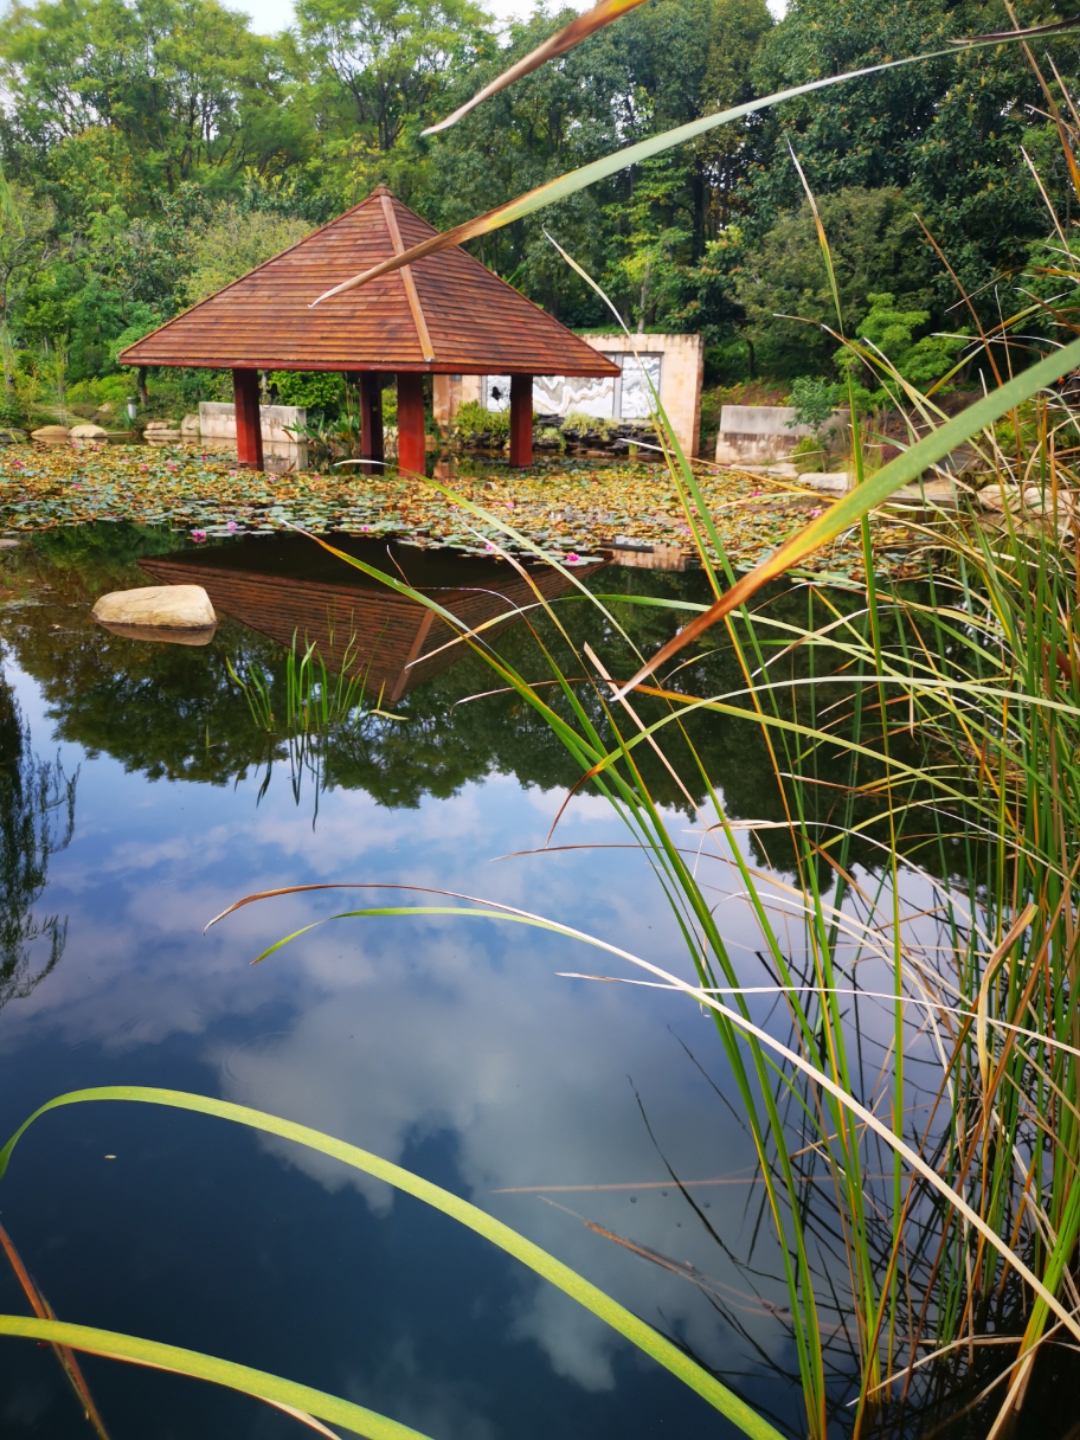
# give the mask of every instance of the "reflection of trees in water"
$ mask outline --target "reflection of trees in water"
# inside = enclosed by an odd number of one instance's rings
[[[98,592],[146,582],[131,560],[176,541],[123,526],[85,527],[61,543],[60,537],[4,560],[5,566],[27,571],[37,602],[8,616],[4,631],[21,665],[41,683],[60,737],[108,754],[149,777],[227,785],[255,770],[264,786],[273,772],[294,789],[362,789],[388,808],[417,806],[429,795],[442,799],[491,774],[514,776],[522,785],[569,790],[581,779],[581,766],[552,728],[515,693],[492,693],[492,670],[464,645],[458,661],[405,695],[395,708],[401,722],[343,726],[302,750],[307,772],[285,739],[259,728],[229,671],[229,659],[242,673],[254,665],[269,674],[274,713],[284,713],[284,651],[275,642],[228,620],[205,649],[125,640],[94,626],[89,613]],[[660,746],[698,803],[707,798],[701,774],[708,774],[723,794],[728,815],[783,827],[792,796],[781,789],[763,729],[752,719],[711,711],[660,733]],[[829,828],[850,799],[851,862],[876,869],[891,838],[881,797],[872,789],[876,762],[864,756],[854,793],[851,758],[842,746],[821,746],[812,759],[814,784],[803,787],[798,808],[802,825]],[[653,653],[676,631],[680,612],[632,603],[643,595],[702,603],[710,596],[705,575],[610,569],[586,580],[586,586],[608,596],[619,622],[641,653]],[[846,713],[852,682],[813,672],[815,651],[803,646],[788,653],[769,673],[792,688],[776,692],[777,715],[783,721]],[[581,671],[547,617],[538,614],[493,638],[501,657],[527,679],[545,681],[544,697],[568,723],[577,723],[572,708],[554,687],[536,637],[548,644],[571,675]],[[679,687],[699,696],[740,696],[746,679],[725,635],[714,635],[679,668]],[[625,674],[638,662],[587,601],[559,600],[559,618],[576,642],[588,639],[613,674]],[[639,747],[635,760],[657,805],[686,810],[687,799],[658,755]],[[756,853],[784,873],[795,869],[794,841],[786,830],[776,827],[751,838]],[[808,622],[806,592],[781,587],[768,603],[773,618],[795,625]],[[590,686],[578,686],[577,699],[601,734],[608,730],[601,695]],[[889,744],[919,761],[919,736],[897,733]],[[642,696],[635,703],[645,721],[660,719],[662,704]],[[951,855],[919,856],[931,871],[950,868]],[[857,597],[836,596],[839,610],[857,608]],[[822,859],[820,883],[832,882]],[[815,674],[812,689],[798,687]],[[958,834],[952,845],[971,844]]]
[[[26,997],[62,958],[68,925],[56,915],[37,917],[33,911],[44,890],[51,856],[66,847],[73,834],[76,776],[66,777],[60,762],[42,762],[32,753],[29,730],[11,688],[0,684],[0,1008],[11,999]]]

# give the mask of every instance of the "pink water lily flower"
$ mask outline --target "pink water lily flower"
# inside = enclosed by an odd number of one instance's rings
[[[197,528],[190,532],[192,540],[198,543],[205,541],[207,537],[205,530]]]
[[[567,563],[572,565],[580,563],[580,558],[575,552],[570,552],[566,557]]]
[[[229,520],[227,526],[229,533],[236,533],[238,526],[234,520]]]

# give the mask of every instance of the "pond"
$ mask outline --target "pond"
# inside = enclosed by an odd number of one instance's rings
[[[694,1004],[668,993],[566,976],[610,970],[594,951],[540,929],[436,916],[332,920],[341,909],[431,901],[386,890],[293,894],[250,905],[206,932],[207,921],[249,893],[322,882],[421,887],[501,901],[573,925],[695,980],[663,893],[611,806],[595,793],[571,792],[582,772],[549,728],[476,657],[379,585],[297,537],[182,545],[170,534],[105,523],[40,536],[3,556],[1,752],[8,780],[1,816],[0,1090],[5,1137],[40,1103],[69,1089],[110,1084],[156,1085],[215,1095],[300,1121],[391,1159],[467,1198],[544,1246],[692,1352],[786,1431],[805,1427],[782,1279],[751,1146],[713,1025]],[[211,1119],[143,1106],[82,1105],[45,1117],[24,1138],[0,1191],[0,1221],[58,1316],[221,1355],[346,1396],[445,1440],[735,1434],[703,1401],[517,1262],[420,1203],[305,1150]],[[87,1356],[82,1366],[111,1437],[277,1437],[304,1433],[296,1419],[223,1389]],[[522,600],[522,577],[506,563],[353,541],[359,559],[473,609],[501,654],[531,680],[546,674],[538,639],[559,642],[545,617],[494,625]],[[332,662],[351,638],[375,713],[310,745],[266,733],[236,679],[264,672],[279,712],[292,633],[319,638]],[[96,595],[147,580],[201,579],[224,619],[205,646],[155,644],[106,632],[89,618]],[[64,1439],[90,1433],[50,1349],[0,1342],[0,1427],[5,1436]],[[718,718],[698,737],[733,815],[772,821],[782,814],[761,738]],[[583,568],[579,583],[610,595],[704,599],[702,575]],[[673,611],[615,606],[646,652],[675,633]],[[649,777],[674,833],[694,834],[692,808],[656,759]],[[567,581],[535,572],[572,631],[596,628]],[[744,907],[728,906],[724,931],[734,953],[753,957],[758,933]],[[0,1266],[0,1308],[24,1314],[26,1299],[7,1264]],[[730,650],[706,655],[717,689],[738,681]],[[853,1372],[838,1361],[834,1389],[841,1422]],[[253,966],[267,946],[318,919],[327,921]]]

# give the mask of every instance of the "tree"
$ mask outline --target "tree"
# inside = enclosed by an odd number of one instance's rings
[[[346,125],[378,153],[390,153],[409,127],[421,128],[417,121],[428,121],[433,100],[446,89],[446,72],[462,60],[489,17],[470,0],[362,0],[297,0],[297,18],[301,57],[310,69],[316,106],[326,126]]]
[[[784,213],[756,246],[747,248],[735,290],[746,315],[746,331],[762,372],[779,377],[830,372],[837,342],[822,326],[836,330],[837,318],[830,283],[812,212],[805,202],[799,209]],[[846,333],[855,334],[870,310],[871,295],[888,287],[906,306],[928,310],[936,261],[902,192],[891,189],[868,190],[848,188],[819,200],[820,216],[829,241]]]
[[[2,359],[5,395],[11,386],[13,339],[10,318],[19,305],[28,288],[55,251],[55,209],[47,199],[38,198],[24,186],[7,183],[0,173],[0,355]]]
[[[812,190],[818,197],[853,187],[902,190],[942,246],[968,291],[978,290],[999,270],[1022,261],[1027,244],[1047,233],[1049,218],[1021,153],[1021,144],[1047,129],[1039,117],[1047,105],[1021,47],[1011,44],[953,54],[878,74],[778,106],[761,120],[756,161],[749,169],[745,199],[757,235],[769,228],[779,214],[801,203],[802,189],[788,146],[797,154]],[[948,49],[953,38],[1010,28],[1013,23],[1003,6],[983,0],[952,5],[948,0],[793,0],[784,19],[764,39],[754,63],[754,85],[762,93],[892,59]],[[1066,77],[1077,72],[1075,38],[1047,41]],[[956,296],[951,280],[940,270],[933,307],[939,319]],[[1037,23],[1045,12],[1020,12],[1020,23]],[[895,288],[882,277],[880,289]]]
[[[305,220],[264,210],[246,210],[234,202],[219,202],[202,224],[192,226],[188,234],[187,276],[183,284],[187,303],[196,303],[303,238],[313,227]]]
[[[5,82],[17,105],[21,134],[45,152],[101,127],[121,136],[147,187],[161,186],[170,192],[204,172],[227,168],[238,174],[246,164],[268,165],[283,150],[295,149],[280,45],[250,33],[248,18],[210,0],[36,0],[16,0],[0,27],[0,54]]]

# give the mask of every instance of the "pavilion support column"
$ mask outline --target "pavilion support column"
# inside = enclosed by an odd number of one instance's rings
[[[408,471],[422,476],[425,472],[425,447],[423,374],[404,371],[397,375],[398,420],[398,467],[401,472]]]
[[[361,428],[361,455],[364,462],[360,468],[367,473],[377,473],[383,470],[384,452],[382,393],[379,373],[362,372],[359,377]]]
[[[515,374],[511,376],[509,462],[512,467],[522,468],[533,464],[533,376]]]
[[[259,398],[259,382],[257,369],[233,368],[238,467],[262,471],[264,464]]]

